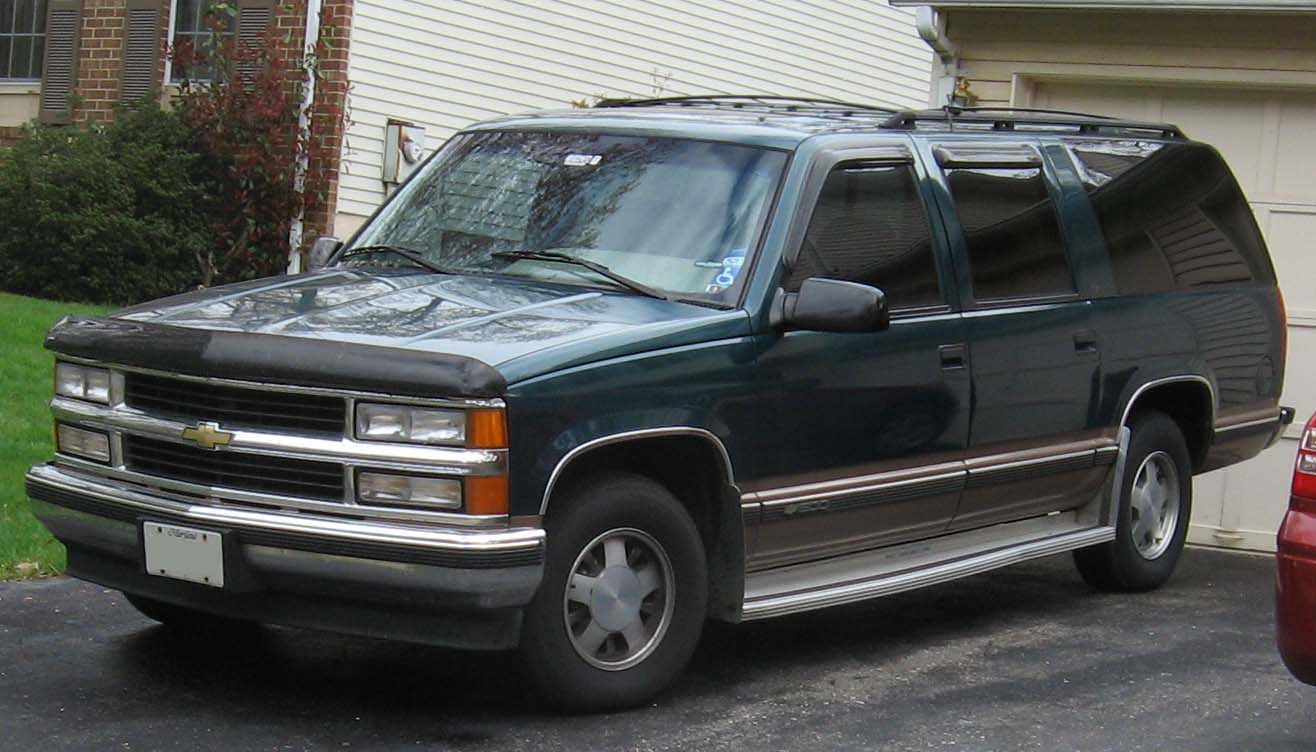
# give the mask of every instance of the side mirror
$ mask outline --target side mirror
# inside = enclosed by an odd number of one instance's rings
[[[342,242],[339,238],[331,236],[321,236],[315,240],[311,247],[308,260],[308,271],[314,271],[324,268],[335,252],[342,246]]]
[[[781,295],[780,321],[790,328],[826,332],[874,332],[886,329],[889,325],[889,313],[884,293],[878,288],[850,281],[814,277],[804,280],[798,293]]]

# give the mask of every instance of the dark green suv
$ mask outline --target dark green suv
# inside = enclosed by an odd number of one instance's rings
[[[1068,550],[1093,587],[1130,591],[1155,588],[1169,578],[1186,538],[1193,475],[1249,458],[1274,441],[1293,413],[1280,407],[1286,326],[1273,268],[1243,194],[1217,152],[1166,125],[1048,112],[961,110],[894,112],[833,102],[753,96],[606,102],[596,108],[510,118],[477,125],[453,137],[348,243],[318,242],[313,272],[179,295],[98,318],[67,318],[54,328],[57,456],[26,476],[34,511],[68,548],[69,573],[121,591],[147,616],[187,629],[224,619],[287,624],[469,648],[519,648],[546,696],[566,706],[621,706],[645,700],[678,677],[709,618],[735,623],[871,598]]]

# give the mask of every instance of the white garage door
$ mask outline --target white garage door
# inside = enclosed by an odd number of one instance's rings
[[[1316,92],[1233,90],[1193,87],[1146,87],[1104,84],[1047,82],[1036,85],[1031,106],[1088,112],[1176,123],[1191,137],[1212,143],[1225,155],[1249,199],[1270,249],[1287,304],[1289,319],[1289,356],[1282,404],[1297,407],[1299,417],[1282,442],[1248,463],[1201,476],[1196,481],[1190,542],[1271,551],[1286,503],[1300,425],[1316,408]]]

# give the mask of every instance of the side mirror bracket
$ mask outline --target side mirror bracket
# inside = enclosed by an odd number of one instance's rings
[[[329,260],[343,245],[342,239],[332,236],[321,236],[315,240],[310,249],[308,259],[308,271],[314,271],[325,268]]]

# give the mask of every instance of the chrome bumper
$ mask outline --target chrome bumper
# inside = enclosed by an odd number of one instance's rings
[[[280,597],[326,597],[369,604],[373,609],[405,609],[434,612],[520,609],[532,598],[542,575],[545,533],[540,528],[482,529],[446,529],[373,521],[342,519],[175,501],[105,479],[90,478],[48,464],[31,467],[25,479],[34,514],[70,549],[70,574],[112,587],[237,616],[245,615],[220,602],[230,592],[236,599],[258,592],[277,615],[287,611],[267,602]],[[220,590],[147,575],[141,560],[140,526],[146,519],[214,529],[233,542],[225,560],[238,574],[233,587]],[[249,618],[416,640],[417,635],[397,634],[385,624],[376,629],[337,625],[331,621],[254,613]],[[468,644],[432,634],[421,641],[443,644]]]

